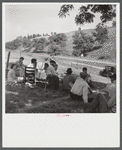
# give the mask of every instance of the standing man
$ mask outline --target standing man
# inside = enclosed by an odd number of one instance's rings
[[[16,66],[16,75],[20,77],[24,77],[24,71],[25,67],[23,63],[24,58],[22,57],[21,56],[19,60],[15,62]]]
[[[57,76],[55,68],[54,69],[53,64],[54,63],[50,62],[50,66],[48,63],[45,63],[45,67],[43,68],[45,68],[45,72],[47,76],[47,77],[46,79],[51,87],[52,85],[55,90],[57,90],[59,89],[59,77]]]

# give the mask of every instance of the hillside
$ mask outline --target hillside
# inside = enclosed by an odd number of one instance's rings
[[[102,43],[102,48],[94,50],[95,51],[89,52],[88,52],[86,57],[88,58],[92,58],[99,59],[103,57],[104,61],[106,59],[112,61],[116,60],[115,59],[116,53],[116,28],[109,28],[109,38],[103,45]],[[67,37],[66,46],[66,54],[70,55],[71,57],[73,50],[73,41],[72,36],[74,35],[75,31],[70,32],[66,33],[65,33]],[[82,31],[88,34],[92,34],[90,33],[95,29],[86,29],[88,30],[84,30]],[[48,51],[48,47],[49,46],[45,47],[43,51],[46,52]]]
[[[103,47],[99,49],[91,52],[89,52],[87,57],[91,58],[95,58],[98,59],[100,57],[104,56],[108,56],[109,57],[110,56],[112,60],[114,60],[116,56],[116,28],[110,28],[109,31],[109,39],[101,46]]]
[[[97,49],[87,53],[87,56],[84,58],[91,58],[105,60],[115,61],[116,53],[116,28],[110,28],[108,29],[109,33],[109,38],[105,43],[101,45],[103,47],[98,49]],[[72,37],[75,33],[77,31],[70,31],[72,32],[65,33],[67,37],[66,46],[64,52],[65,50],[65,54],[62,55],[67,55],[71,56],[73,51],[73,41]],[[25,48],[23,49],[22,47],[22,51],[28,53],[47,53],[50,45],[47,44],[47,46],[45,45],[43,49],[44,50],[40,49],[36,48],[38,47],[31,47]],[[87,34],[91,34],[94,29],[87,29],[85,30],[82,31]],[[42,36],[40,37],[36,37],[35,39],[43,38],[47,40],[48,41],[49,36]],[[34,38],[31,39],[31,40],[32,41]]]
[[[112,59],[113,60],[115,59],[116,47],[116,28],[109,28],[109,38],[102,46],[102,48],[95,50],[91,52],[88,52],[86,57],[89,58],[93,58],[98,59],[100,57],[104,56],[108,56],[107,59],[109,59],[109,55]],[[72,45],[73,41],[72,36],[74,35],[75,31],[67,33],[66,32],[67,38],[67,44],[66,49],[71,56],[73,49],[73,43]],[[88,34],[90,34],[93,30],[94,29],[90,29],[86,30],[84,30],[82,31]]]
[[[72,37],[75,33],[77,31],[73,31],[71,32],[65,33],[67,37],[66,46],[67,53],[70,55],[72,55],[73,49],[73,41]],[[82,31],[87,34],[91,34],[91,32],[95,29],[87,29]]]

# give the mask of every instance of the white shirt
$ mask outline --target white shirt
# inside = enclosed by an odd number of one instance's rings
[[[45,73],[46,71],[46,75],[53,74],[51,75],[56,75],[56,72],[53,66],[52,65],[48,65],[50,66],[46,69]]]
[[[38,62],[36,68],[40,71],[44,70],[44,63],[42,62]]]
[[[79,77],[78,77],[75,82],[71,90],[72,93],[80,96],[82,95],[83,97],[84,103],[88,103],[88,97],[89,89],[88,91],[89,87],[89,86],[86,81]]]

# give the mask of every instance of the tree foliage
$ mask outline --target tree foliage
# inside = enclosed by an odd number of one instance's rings
[[[63,53],[64,49],[65,49],[67,37],[66,36],[64,33],[58,33],[58,35],[55,31],[53,35],[48,38],[48,40],[45,39],[47,38],[35,38],[38,36],[42,36],[39,34],[35,34],[22,37],[19,37],[14,40],[10,42],[8,42],[6,43],[6,47],[7,49],[11,49],[13,50],[17,49],[21,46],[25,48],[34,49],[34,52],[39,52],[43,51],[46,46],[48,46],[49,53],[60,54],[58,53]],[[45,36],[50,36],[47,34],[45,34]]]
[[[53,53],[56,54],[58,53],[58,55],[60,50],[60,53],[63,53],[64,48],[65,49],[67,37],[66,36],[64,33],[61,33],[57,34],[51,34],[53,35],[48,38],[50,44],[49,48],[49,52],[53,54]]]
[[[46,46],[48,42],[45,38],[40,38],[38,39],[34,38],[33,40],[27,39],[29,38],[24,36],[23,38],[21,37],[19,37],[14,40],[10,42],[7,42],[6,45],[7,50],[8,49],[12,49],[13,50],[17,49],[21,46],[25,48],[30,48],[35,47],[36,50],[40,49],[38,50],[43,50],[45,46]]]
[[[25,37],[24,37],[22,42],[23,46],[23,47],[28,48],[26,47],[30,47],[31,43],[31,40]]]
[[[6,48],[9,49],[13,49],[14,50],[20,47],[21,45],[22,47],[22,37],[19,37],[14,40],[10,42],[7,42],[6,44]]]
[[[67,17],[65,16],[69,15],[69,11],[75,8],[74,7],[73,5],[62,5],[60,9],[60,11],[58,15],[60,16],[58,17]]]
[[[35,51],[42,50],[45,48],[48,42],[45,38],[40,38],[38,39],[33,39],[31,43],[31,48],[34,47],[35,47]]]
[[[73,36],[73,42],[74,46],[73,47],[74,51],[73,49],[73,55],[76,56],[80,56],[81,54],[85,55],[87,53],[85,52],[91,51],[94,44],[94,41],[91,35],[87,35],[87,34],[81,31],[80,32],[78,31],[77,30]]]
[[[116,5],[91,5],[83,6],[83,5],[79,7],[79,13],[76,15],[75,20],[76,25],[84,25],[86,23],[90,23],[94,22],[95,14],[96,13],[101,13],[101,14],[100,18],[102,23],[104,23],[108,21],[110,21],[114,18],[112,17],[116,17]],[[60,18],[61,18],[65,17],[71,13],[69,13],[73,8],[74,10],[74,6],[72,5],[62,5],[58,14]]]
[[[95,40],[99,42],[101,45],[102,43],[103,45],[104,41],[105,43],[108,38],[108,27],[103,24],[104,23],[99,23],[96,27],[93,33],[93,36],[97,38]]]
[[[54,42],[58,45],[63,45],[61,46],[66,45],[64,44],[67,39],[66,35],[63,33],[58,33],[60,34],[55,34],[49,37],[49,39],[50,43]]]
[[[55,42],[53,42],[49,45],[48,49],[48,53],[55,55],[60,54],[61,50],[60,46],[58,44],[57,46]]]

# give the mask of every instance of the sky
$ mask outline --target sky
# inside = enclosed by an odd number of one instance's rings
[[[51,32],[62,33],[64,33],[72,31],[77,31],[80,26],[77,26],[75,23],[75,17],[77,13],[78,15],[78,10],[82,3],[75,3],[74,5],[74,9],[70,12],[70,16],[68,16],[65,18],[59,18],[58,14],[60,9],[60,7],[65,3],[33,3],[35,4],[29,3],[6,3],[8,4],[4,4],[3,11],[3,18],[4,26],[5,42],[11,41],[15,39],[19,36],[25,36],[35,34],[44,34],[48,33],[50,36]],[[90,24],[86,24],[83,26],[81,26],[82,31],[84,29],[88,29],[95,28],[95,27],[100,21],[100,14],[96,14],[95,17],[96,15],[94,22]]]

